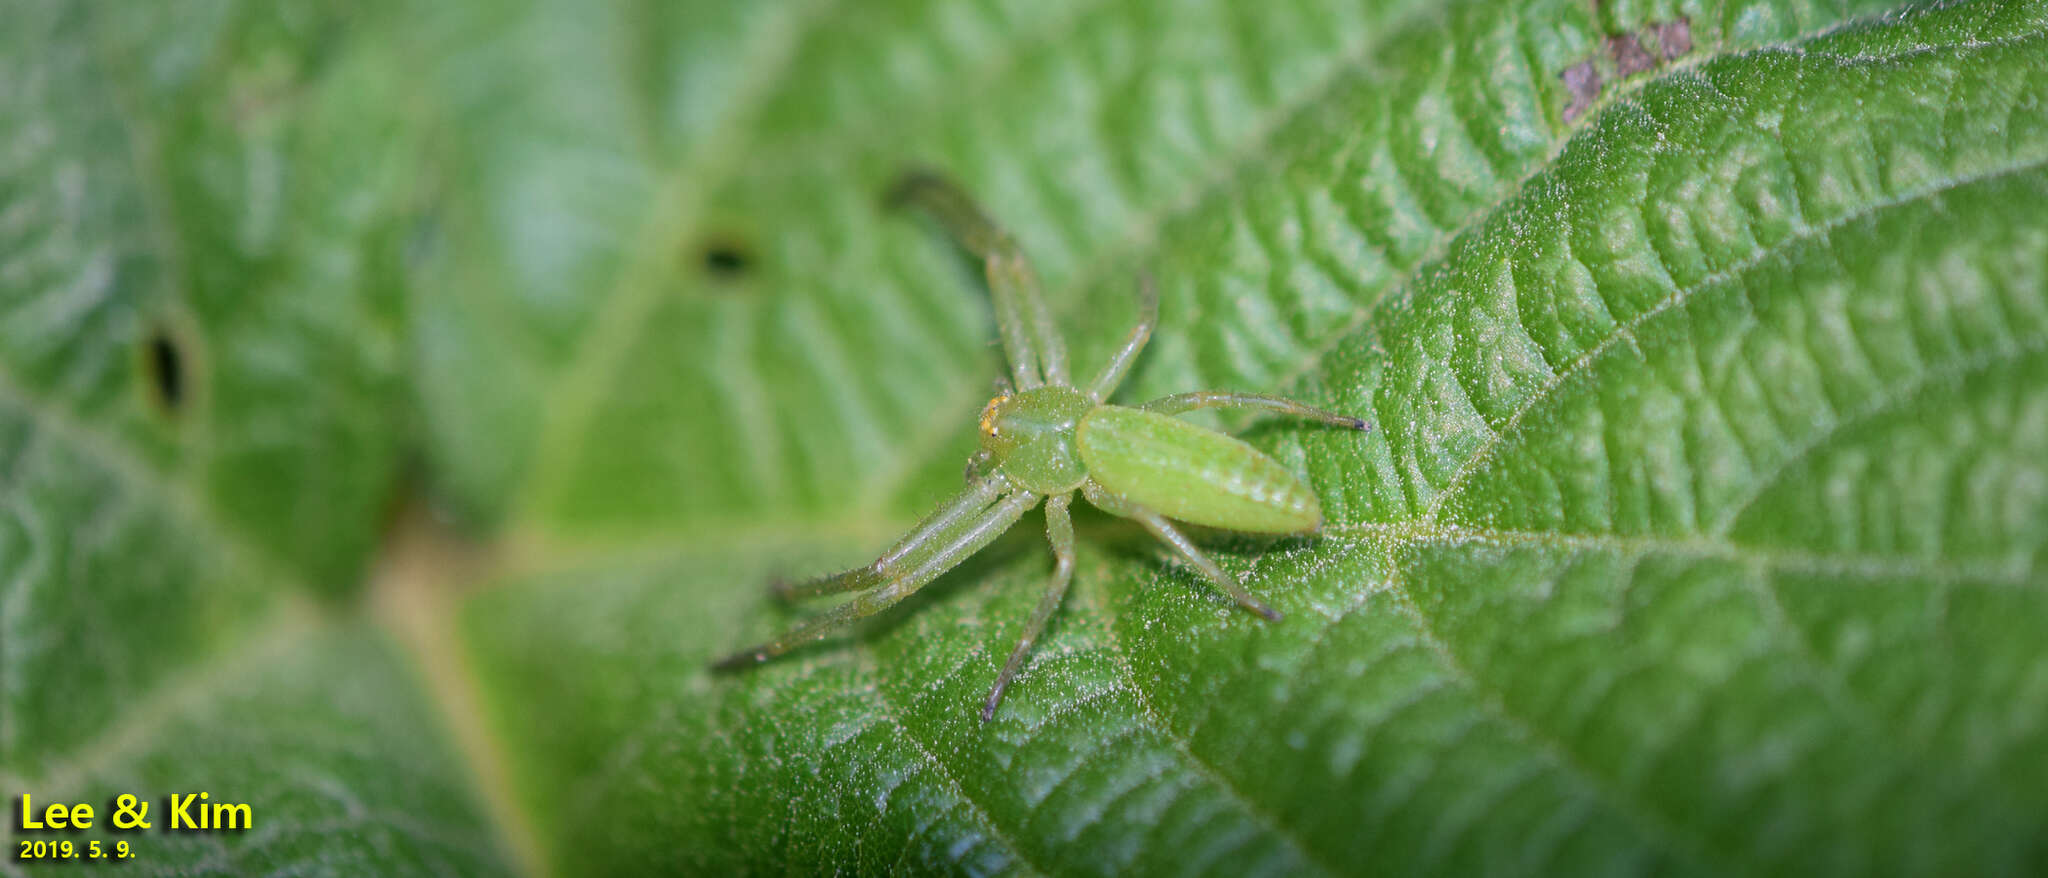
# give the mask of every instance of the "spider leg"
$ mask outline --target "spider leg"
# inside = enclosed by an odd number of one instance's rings
[[[1370,429],[1370,424],[1363,419],[1309,406],[1296,401],[1276,396],[1212,391],[1201,391],[1168,396],[1142,404],[1139,409],[1170,415],[1198,409],[1216,407],[1250,409],[1305,418],[1340,427],[1362,431]]]
[[[1281,615],[1247,590],[1198,549],[1188,538],[1157,513],[1129,501],[1102,488],[1091,480],[1082,485],[1083,495],[1093,504],[1113,514],[1134,519],[1159,539],[1171,546],[1217,587],[1246,608],[1270,621],[1280,621]]]
[[[893,203],[915,206],[932,215],[960,244],[983,261],[994,304],[996,321],[1018,390],[1026,390],[1045,384],[1067,386],[1065,347],[1041,295],[1038,279],[1014,239],[990,219],[957,185],[934,173],[913,171],[904,175],[891,189],[889,199]]]
[[[943,543],[951,533],[973,522],[978,514],[989,507],[1008,487],[1006,479],[995,477],[968,482],[968,486],[926,517],[919,525],[873,562],[864,566],[796,583],[775,583],[770,590],[778,600],[788,601],[865,589],[885,582],[897,573],[906,559],[936,541]]]
[[[1069,493],[1050,497],[1045,505],[1048,538],[1056,557],[1055,570],[1044,594],[999,675],[985,702],[980,716],[985,723],[991,719],[1007,687],[1019,671],[1049,619],[1060,606],[1071,581],[1075,558],[1073,530],[1068,509],[1073,494]]]
[[[968,526],[950,531],[945,541],[929,541],[902,556],[902,568],[876,587],[806,621],[773,640],[742,650],[714,663],[716,669],[729,669],[764,662],[854,621],[888,609],[995,540],[1040,499],[1038,495],[1017,490],[973,519]]]
[[[1093,398],[1099,402],[1109,396],[1122,381],[1138,354],[1145,346],[1157,322],[1158,306],[1157,292],[1151,277],[1147,275],[1140,277],[1139,304],[1140,318],[1119,349],[1112,357],[1096,380],[1091,391]]]
[[[984,471],[993,460],[993,453],[984,447],[971,455],[963,471],[964,478],[971,484],[981,478]]]

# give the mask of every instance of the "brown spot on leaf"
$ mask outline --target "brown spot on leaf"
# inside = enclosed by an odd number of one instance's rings
[[[1570,96],[1570,100],[1563,113],[1564,120],[1569,123],[1588,110],[1599,95],[1602,85],[1602,78],[1594,61],[1589,59],[1566,69],[1561,73],[1561,78]]]
[[[1656,24],[1652,29],[1658,42],[1662,60],[1667,62],[1690,52],[1692,48],[1692,41],[1688,19],[1681,17],[1673,21]]]
[[[1642,73],[1658,70],[1691,51],[1693,46],[1689,20],[1682,16],[1670,21],[1650,23],[1638,33],[1609,34],[1603,38],[1598,51],[1562,71],[1560,76],[1570,97],[1562,114],[1564,121],[1570,123],[1586,113],[1598,99],[1608,79],[1621,80]],[[1592,0],[1597,17],[1604,0]]]
[[[1642,45],[1634,35],[1623,34],[1609,37],[1606,42],[1606,47],[1615,64],[1617,76],[1622,78],[1653,69],[1657,66],[1657,61]]]

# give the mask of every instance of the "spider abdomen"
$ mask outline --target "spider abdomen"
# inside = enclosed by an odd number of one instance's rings
[[[1295,475],[1270,457],[1236,438],[1167,415],[1119,406],[1101,406],[1087,413],[1080,421],[1076,445],[1089,476],[1103,487],[1129,501],[1171,518],[1201,525],[1257,534],[1290,534],[1314,532],[1321,526],[1322,514],[1317,496]]]

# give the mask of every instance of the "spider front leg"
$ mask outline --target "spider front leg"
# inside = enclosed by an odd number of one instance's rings
[[[716,669],[729,669],[764,662],[852,622],[886,610],[992,542],[1016,522],[1040,497],[1018,490],[964,523],[934,531],[923,541],[895,556],[894,573],[875,585],[873,589],[827,611],[775,639],[731,655],[715,663]]]
[[[1299,417],[1349,429],[1362,431],[1370,429],[1370,424],[1363,419],[1309,406],[1296,401],[1277,396],[1211,391],[1199,391],[1168,396],[1142,404],[1138,408],[1163,414],[1172,415],[1203,408],[1236,408],[1256,410]]]
[[[1052,578],[1036,610],[1027,622],[1021,637],[1008,658],[985,702],[981,717],[985,723],[991,719],[1007,687],[1019,671],[1049,619],[1059,607],[1070,584],[1075,561],[1073,530],[1068,509],[1072,499],[1070,493],[1050,497],[1045,505],[1048,539],[1055,553],[1056,563]]]
[[[967,488],[943,504],[873,562],[865,566],[796,583],[777,583],[770,588],[778,600],[788,601],[859,590],[878,585],[895,575],[906,557],[925,548],[934,541],[944,541],[948,533],[974,520],[1010,486],[1002,478],[970,478]],[[970,476],[976,476],[974,461],[970,461]]]
[[[1134,519],[1159,539],[1173,548],[1206,578],[1241,605],[1269,621],[1279,622],[1283,616],[1243,587],[1217,564],[1206,556],[1183,534],[1157,513],[1123,499],[1091,481],[1082,484],[1083,495],[1093,504],[1113,514]]]
[[[1157,323],[1158,307],[1157,292],[1151,277],[1146,275],[1140,278],[1139,295],[1140,320],[1094,382],[1091,392],[1093,398],[1098,402],[1108,398],[1124,378],[1137,356],[1145,346]]]
[[[939,221],[960,244],[983,261],[994,304],[995,316],[1017,389],[1026,390],[1045,384],[1067,386],[1065,347],[1041,295],[1039,283],[1020,247],[1010,235],[994,223],[961,189],[943,177],[927,172],[912,172],[904,175],[890,190],[889,201],[921,208]]]

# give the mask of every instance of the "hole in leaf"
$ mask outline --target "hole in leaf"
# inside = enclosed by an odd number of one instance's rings
[[[703,246],[701,261],[704,272],[715,280],[730,282],[742,278],[752,267],[754,259],[746,247],[729,238],[715,238]]]
[[[175,416],[180,413],[187,399],[189,374],[186,358],[176,339],[167,331],[160,327],[152,331],[146,341],[144,360],[148,381],[156,401],[168,413]]]

